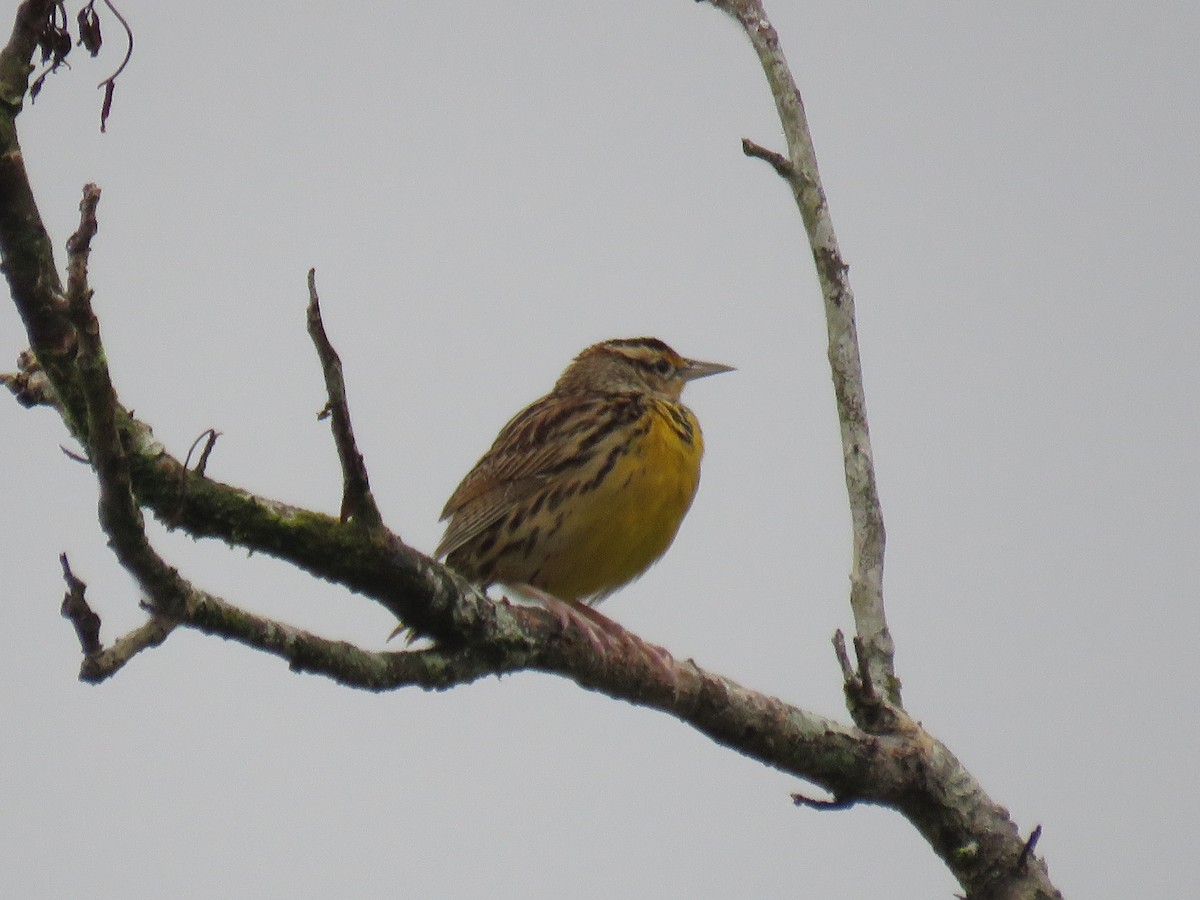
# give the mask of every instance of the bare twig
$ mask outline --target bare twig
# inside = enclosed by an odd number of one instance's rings
[[[189,448],[183,464],[178,471],[178,485],[177,498],[174,510],[167,518],[168,527],[172,529],[177,526],[182,517],[188,494],[188,479],[192,472],[189,468],[192,456],[198,446],[204,440],[204,446],[193,474],[202,478],[210,455],[221,433],[210,428],[200,434]]]
[[[371,493],[364,459],[357,447],[352,428],[341,362],[324,329],[315,282],[315,269],[310,269],[308,274],[309,303],[307,309],[308,331],[316,349],[322,368],[328,396],[327,404],[318,415],[318,419],[329,418],[343,474],[343,494],[340,515],[342,522],[352,521],[372,531],[378,531],[382,526],[382,518]]]
[[[828,209],[801,95],[782,51],[779,38],[759,0],[712,0],[712,4],[735,19],[746,33],[764,70],[787,142],[787,163],[750,141],[742,146],[747,154],[766,160],[789,185],[802,217],[824,299],[828,337],[828,352],[842,437],[844,470],[852,521],[853,553],[850,600],[855,620],[857,675],[850,663],[843,640],[836,642],[851,715],[864,730],[901,739],[919,776],[913,791],[892,797],[893,802],[923,834],[971,896],[1058,897],[1043,865],[1029,865],[1027,873],[1012,875],[1011,862],[1022,856],[1020,836],[1006,809],[993,802],[956,758],[904,712],[894,665],[894,647],[885,616],[883,592],[885,533],[867,421],[862,369],[857,340],[854,297]]]
[[[78,337],[77,366],[87,414],[87,448],[100,485],[99,519],[120,562],[138,581],[158,612],[176,617],[184,607],[191,588],[154,550],[145,532],[143,518],[134,497],[129,465],[117,425],[117,418],[120,410],[102,348],[99,325],[91,305],[92,292],[87,283],[87,260],[91,239],[97,231],[96,210],[100,196],[100,189],[90,183],[84,187],[79,230],[68,240],[68,311]]]
[[[846,685],[855,680],[856,673],[848,655],[844,634],[841,629],[837,629],[834,634],[832,641],[842,674],[843,681]]]
[[[202,439],[204,441],[204,445],[194,471],[196,475],[203,477],[209,457],[221,433],[210,428],[197,437],[190,447],[184,462],[184,470],[190,465],[192,455]]]
[[[763,147],[749,139],[743,138],[742,143],[743,152],[746,156],[760,159],[769,163],[781,177],[788,179],[795,176],[795,168],[787,157]]]
[[[743,141],[744,153],[768,161],[790,186],[802,216],[825,302],[829,354],[842,439],[845,475],[853,524],[853,553],[850,599],[858,635],[862,638],[871,680],[894,704],[900,704],[900,685],[894,670],[894,646],[886,622],[882,588],[885,536],[866,415],[866,403],[856,330],[854,297],[829,213],[801,95],[792,76],[773,25],[769,21],[760,0],[713,0],[713,5],[731,16],[742,26],[758,56],[774,98],[789,150],[786,160],[752,142]]]

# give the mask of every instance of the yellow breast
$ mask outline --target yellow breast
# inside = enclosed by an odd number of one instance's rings
[[[616,456],[609,471],[587,492],[576,496],[560,526],[544,538],[544,553],[536,585],[561,598],[597,601],[639,576],[668,550],[695,496],[699,481],[703,442],[698,420],[685,406],[655,399],[647,407],[643,428],[636,429],[625,451]],[[596,466],[602,465],[608,454],[598,452]]]

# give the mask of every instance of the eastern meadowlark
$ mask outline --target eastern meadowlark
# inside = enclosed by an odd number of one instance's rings
[[[732,370],[731,366],[686,359],[657,338],[612,339],[587,348],[564,370],[551,392],[527,407],[505,425],[492,445],[449,498],[441,517],[449,523],[435,555],[483,587],[498,583],[550,605],[564,623],[572,618],[588,632],[587,620],[609,622],[589,607],[638,577],[666,552],[698,490],[703,441],[696,415],[679,401],[683,387],[691,380]]]

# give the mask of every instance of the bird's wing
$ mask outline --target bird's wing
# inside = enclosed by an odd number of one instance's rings
[[[505,513],[548,482],[576,468],[602,441],[620,421],[636,417],[637,395],[622,396],[616,404],[611,396],[573,396],[569,398],[548,395],[527,407],[506,424],[490,449],[466,476],[447,502],[441,517],[450,523],[434,555],[440,558],[462,546],[500,519]]]

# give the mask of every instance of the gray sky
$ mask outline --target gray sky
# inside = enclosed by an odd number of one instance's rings
[[[119,57],[117,27],[105,20],[106,56],[55,76],[19,122],[34,186],[61,260],[85,180],[104,188],[91,281],[121,396],[178,456],[206,427],[223,431],[209,475],[289,502],[336,513],[341,487],[316,360],[304,330],[305,270],[316,266],[327,326],[345,362],[355,425],[387,523],[417,548],[433,549],[443,500],[513,412],[546,390],[575,351],[601,338],[655,334],[688,355],[735,364],[739,372],[688,388],[709,444],[700,495],[668,557],[603,611],[674,653],[805,707],[845,719],[830,633],[848,625],[849,529],[819,295],[792,199],[766,165],[741,157],[740,138],[781,146],[770,98],[748,43],[720,13],[689,2],[372,4],[349,15],[316,4],[123,4],[138,39],[105,136],[98,135],[99,81]],[[1194,665],[1200,559],[1197,152],[1200,10],[1195,3],[773,3],[770,8],[806,100],[836,226],[856,289],[869,409],[889,539],[885,587],[908,709],[961,758],[1026,832],[1040,822],[1052,878],[1070,897],[1178,896],[1198,837]],[[957,886],[909,824],[877,808],[829,814],[793,809],[787,794],[807,786],[722,749],[675,721],[537,674],[496,679],[440,695],[354,693],[233,645],[180,633],[99,688],[77,683],[78,642],[58,611],[64,549],[113,637],[141,621],[135,589],[108,552],[96,521],[94,479],[57,450],[65,431],[52,414],[0,401],[0,495],[6,499],[0,614],[0,891],[8,896],[185,897],[949,897]],[[234,603],[377,648],[395,623],[380,608],[265,559],[155,530],[160,547],[185,575]],[[0,314],[0,358],[8,369],[26,342],[13,310]]]

